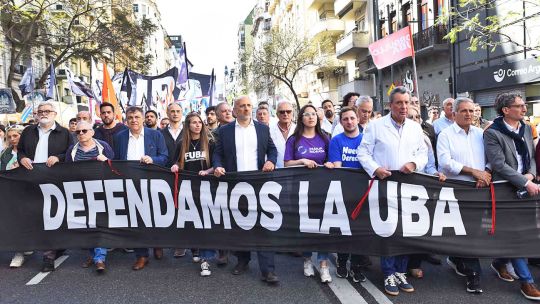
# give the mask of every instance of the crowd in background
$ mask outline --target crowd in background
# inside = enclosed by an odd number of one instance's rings
[[[436,176],[442,183],[448,178],[470,181],[477,187],[488,187],[494,180],[506,180],[532,197],[538,194],[536,159],[540,157],[535,144],[537,128],[524,121],[527,105],[519,95],[511,92],[499,95],[495,103],[498,117],[491,122],[481,118],[481,107],[469,98],[448,98],[443,101],[440,115],[438,107],[429,109],[429,120],[422,119],[422,102],[403,87],[397,87],[390,94],[386,113],[375,112],[372,98],[352,92],[346,95],[338,106],[333,100],[324,100],[319,108],[309,103],[297,110],[289,101],[280,101],[274,111],[267,103],[262,102],[255,108],[248,96],[237,97],[232,108],[227,102],[206,108],[205,114],[193,112],[184,116],[180,103],[171,103],[167,108],[167,116],[159,119],[156,111],[130,107],[125,110],[125,122],[116,122],[114,106],[106,102],[100,105],[101,125],[93,125],[90,112],[82,111],[69,121],[68,129],[55,122],[57,113],[54,104],[45,102],[39,105],[34,114],[34,121],[26,125],[0,126],[0,137],[4,150],[0,156],[0,170],[9,170],[21,167],[31,171],[34,163],[45,163],[49,168],[59,162],[73,162],[89,160],[131,160],[168,167],[173,172],[185,170],[218,177],[237,171],[268,171],[291,166],[303,166],[314,169],[323,166],[330,169],[344,167],[361,169],[371,176],[385,180],[395,169],[407,174],[418,172]],[[380,257],[381,270],[384,275],[384,290],[391,295],[415,291],[408,277],[420,279],[426,275],[422,269],[423,261],[441,265],[441,260],[430,254]],[[527,264],[539,265],[540,260],[522,258],[500,258],[493,260],[490,267],[501,281],[521,281],[520,291],[527,299],[540,300],[540,295]],[[362,271],[373,264],[369,256],[337,253],[336,276],[358,282],[367,281]],[[466,291],[481,294],[480,265],[478,258],[448,257],[446,262],[457,274],[466,278]],[[193,261],[199,263],[201,276],[211,276],[210,263],[215,260],[218,265],[227,265],[230,254],[227,250],[204,248],[190,248]],[[303,258],[302,269],[306,277],[316,276],[311,256],[315,253],[321,283],[332,282],[329,264],[332,256],[329,252],[292,253]],[[271,285],[280,281],[275,271],[274,252],[258,251],[257,256],[262,279]],[[105,272],[108,248],[92,248],[82,266],[86,268],[94,266],[98,272]],[[148,266],[150,248],[125,248],[126,252],[134,252],[136,257],[132,270],[140,270]],[[249,269],[251,252],[235,252],[237,263],[231,272],[240,276]],[[43,252],[42,272],[54,271],[54,260],[64,251],[52,249]],[[32,252],[14,253],[10,266],[17,269]],[[163,259],[163,248],[152,248],[155,259]],[[173,256],[178,258],[186,255],[186,249],[176,248]]]

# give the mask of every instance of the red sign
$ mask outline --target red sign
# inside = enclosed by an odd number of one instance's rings
[[[410,56],[414,56],[414,48],[411,31],[409,26],[404,28],[369,45],[369,50],[374,62],[375,66],[379,69],[386,67],[402,59]]]

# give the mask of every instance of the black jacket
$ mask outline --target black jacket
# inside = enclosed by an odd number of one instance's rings
[[[182,140],[183,132],[183,128],[176,140],[175,141],[168,129],[168,127],[165,128],[160,130],[165,140],[166,145],[167,147],[169,158],[168,163],[167,161],[166,167],[170,167],[176,163],[178,162],[179,156],[179,152]]]
[[[65,159],[66,150],[74,143],[71,135],[67,129],[55,122],[56,126],[49,136],[48,141],[48,156],[57,156],[62,163]],[[25,128],[22,133],[18,146],[18,161],[26,157],[33,160],[35,156],[36,147],[39,140],[38,124],[35,125],[31,125]]]

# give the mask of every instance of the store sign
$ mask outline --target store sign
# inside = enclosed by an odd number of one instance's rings
[[[540,61],[534,58],[487,68],[465,73],[457,74],[457,88],[458,92],[463,92],[481,90],[492,88],[496,88],[520,84],[536,82],[540,82]]]

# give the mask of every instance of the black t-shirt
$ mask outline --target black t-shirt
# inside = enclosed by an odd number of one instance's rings
[[[184,170],[188,171],[197,172],[208,169],[209,167],[206,162],[205,156],[207,152],[209,152],[210,162],[211,164],[211,157],[213,153],[214,147],[213,141],[209,143],[209,151],[201,151],[201,147],[200,140],[192,140],[189,146],[189,152],[184,153]]]

